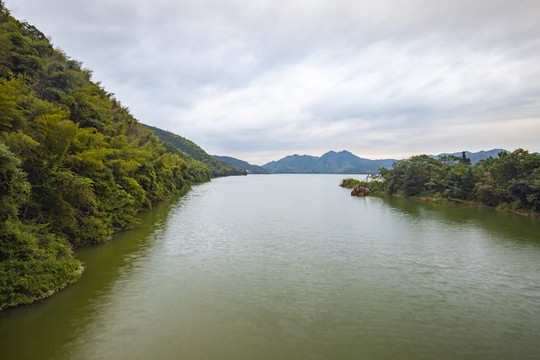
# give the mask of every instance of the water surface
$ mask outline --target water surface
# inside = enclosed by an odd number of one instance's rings
[[[195,187],[185,196],[161,205],[141,215],[142,220],[135,230],[117,234],[110,244],[82,249],[77,254],[88,267],[79,282],[44,302],[0,312],[0,358],[5,359],[280,359],[540,359],[540,223],[523,217],[471,208],[431,204],[413,200],[351,197],[348,190],[338,187],[343,175],[252,175],[219,179]]]

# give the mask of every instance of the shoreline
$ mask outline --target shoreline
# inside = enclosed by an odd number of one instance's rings
[[[536,220],[540,219],[540,213],[537,213],[533,210],[527,211],[507,208],[503,206],[490,207],[490,206],[471,200],[453,200],[444,198],[438,194],[429,194],[410,196],[395,194],[389,194],[379,189],[370,189],[370,182],[362,181],[352,178],[343,179],[339,186],[346,189],[353,189],[357,186],[364,186],[368,188],[370,196],[389,197],[393,197],[405,199],[414,199],[437,204],[442,204],[462,206],[471,207],[503,213],[509,213],[518,215]]]
[[[137,225],[135,223],[120,229],[114,229],[113,234],[107,236],[101,241],[94,243],[88,243],[82,244],[76,247],[72,247],[72,252],[71,257],[77,259],[80,263],[78,267],[71,273],[72,277],[66,282],[52,289],[49,289],[46,293],[23,300],[24,301],[10,303],[0,304],[0,313],[6,310],[28,305],[35,303],[48,298],[76,283],[80,279],[86,268],[86,266],[79,260],[75,256],[75,251],[78,249],[93,246],[100,246],[106,244],[111,241],[114,234],[132,230]],[[167,202],[176,197],[180,197],[185,196],[192,186],[207,183],[206,182],[199,182],[191,183],[187,186],[183,188],[176,193],[169,197],[161,200],[152,204]],[[137,215],[144,211],[152,211],[153,206],[148,208],[142,208],[138,210]]]
[[[442,198],[436,198],[435,195],[413,196],[396,195],[392,195],[384,193],[376,192],[371,192],[370,195],[380,197],[391,197],[405,199],[410,199],[433,203],[436,204],[442,204],[458,206],[470,207],[502,213],[514,214],[536,220],[540,220],[540,214],[533,212],[529,212],[512,209],[507,209],[499,207],[490,207],[477,202],[472,201],[458,200],[460,201],[446,199]]]

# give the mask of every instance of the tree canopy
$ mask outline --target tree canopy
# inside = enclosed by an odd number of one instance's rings
[[[490,157],[472,165],[464,152],[461,157],[445,155],[437,159],[424,155],[414,156],[408,159],[395,162],[391,169],[381,168],[380,173],[380,180],[384,191],[391,195],[395,194],[409,196],[433,196],[437,198],[455,201],[473,201],[489,207],[498,207],[511,210],[529,211],[535,213],[540,212],[540,155],[522,149],[518,149],[511,153],[500,152],[497,157]]]

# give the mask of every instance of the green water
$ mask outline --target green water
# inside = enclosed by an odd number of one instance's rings
[[[87,268],[79,282],[52,297],[32,305],[0,311],[0,359],[452,359],[540,359],[540,222],[518,216],[470,208],[431,204],[413,200],[351,197],[348,190],[339,187],[340,175],[265,175],[224,178],[194,187],[186,196],[161,204],[143,214],[137,229],[117,234],[110,243],[77,251]]]

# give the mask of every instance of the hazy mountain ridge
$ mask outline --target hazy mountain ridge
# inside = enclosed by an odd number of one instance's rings
[[[345,150],[339,152],[331,151],[324,154],[320,157],[309,155],[300,155],[296,154],[287,156],[279,160],[270,162],[262,166],[265,169],[271,173],[308,173],[319,174],[323,173],[350,174],[374,174],[379,172],[379,168],[383,167],[388,168],[392,167],[393,163],[400,159],[379,159],[373,160],[359,157]],[[499,152],[504,151],[508,151],[501,149],[494,149],[487,151],[481,151],[473,153],[466,151],[466,156],[470,158],[472,163],[475,164],[479,161],[491,157],[497,157]],[[446,153],[436,155],[429,155],[436,158],[443,155],[452,155],[461,157],[462,152]]]

